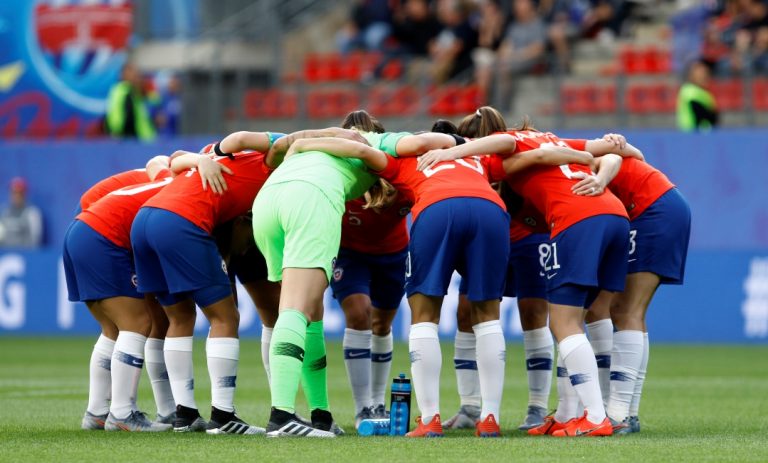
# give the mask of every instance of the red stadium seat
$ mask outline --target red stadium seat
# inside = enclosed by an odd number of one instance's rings
[[[711,86],[711,90],[714,95],[717,105],[720,110],[731,111],[743,110],[744,106],[743,83],[741,79],[730,79],[726,80],[714,81]]]
[[[756,79],[753,83],[752,92],[752,96],[753,106],[755,110],[760,111],[768,111],[768,79]]]

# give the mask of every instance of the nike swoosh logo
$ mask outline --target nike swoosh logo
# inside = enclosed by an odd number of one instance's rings
[[[363,357],[368,355],[368,353],[366,352],[350,352],[349,354],[348,352],[348,357],[353,358]]]
[[[358,212],[350,210],[351,211],[348,211],[349,214],[354,215],[358,215],[362,214],[362,212]]]
[[[542,278],[543,277],[546,275],[542,272],[539,272],[539,274]]]
[[[474,365],[473,364],[473,362],[456,362],[454,366],[456,370],[457,369],[461,369],[462,367],[466,367]]]
[[[629,259],[628,262],[633,262],[637,260],[638,259]]]
[[[535,367],[543,365],[544,365],[548,362],[538,362],[534,363],[532,363],[528,366],[532,367]]]
[[[555,276],[558,274],[556,272],[555,274],[549,275],[547,275],[547,279],[550,280]]]
[[[598,426],[587,430],[581,431],[583,430],[576,430],[576,436],[586,435],[598,429],[601,426]]]

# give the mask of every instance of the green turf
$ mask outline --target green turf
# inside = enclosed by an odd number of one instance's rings
[[[450,432],[444,439],[366,438],[347,436],[336,440],[267,439],[263,437],[190,435],[169,433],[148,435],[80,431],[78,426],[86,405],[88,360],[93,339],[50,338],[38,339],[0,338],[0,461],[133,461],[210,462],[255,461],[335,461],[484,461],[492,463],[504,461],[626,461],[637,462],[768,461],[768,346],[739,347],[723,346],[652,346],[650,373],[642,403],[641,417],[643,432],[619,438],[579,439],[532,438],[514,429],[523,416],[527,391],[521,346],[514,344],[509,347],[502,421],[505,438],[478,440],[468,432]],[[269,393],[260,360],[258,341],[247,340],[242,343],[237,398],[238,411],[246,420],[264,425],[268,417]],[[354,412],[339,345],[332,342],[329,348],[329,382],[332,410],[342,426],[351,432]],[[442,412],[447,417],[458,405],[451,359],[445,356],[442,383]],[[209,401],[208,382],[202,342],[195,346],[197,399],[202,410]],[[140,406],[155,415],[150,388],[145,376],[141,383]],[[407,352],[401,343],[396,348],[393,372],[407,371]],[[452,354],[451,346],[444,345],[443,354]]]

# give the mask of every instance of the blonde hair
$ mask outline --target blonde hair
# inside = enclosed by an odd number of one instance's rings
[[[364,205],[364,209],[373,209],[377,211],[392,205],[398,193],[397,189],[385,180],[380,178],[378,182],[374,183],[365,194],[366,204]]]

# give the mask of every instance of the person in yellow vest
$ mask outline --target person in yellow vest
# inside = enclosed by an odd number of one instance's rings
[[[690,65],[687,75],[687,81],[682,85],[678,94],[677,105],[677,122],[680,129],[687,132],[710,130],[718,125],[719,115],[715,99],[713,95],[707,88],[710,82],[710,69],[704,61],[695,61]]]
[[[148,109],[145,95],[143,94],[141,76],[137,68],[132,63],[127,63],[123,68],[121,74],[121,80],[114,85],[109,91],[106,116],[106,127],[107,133],[114,137],[121,138],[135,138],[145,141],[154,139],[156,131]]]

